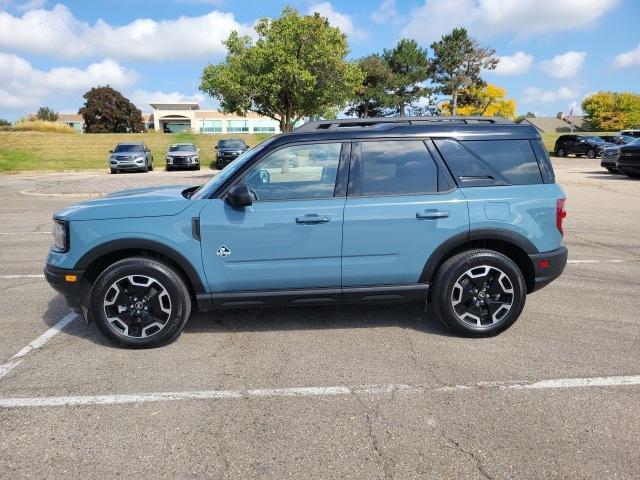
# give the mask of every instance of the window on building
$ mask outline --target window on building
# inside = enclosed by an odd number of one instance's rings
[[[259,120],[255,120],[251,123],[253,123],[253,133],[275,133],[277,130],[278,124],[275,120],[261,119]]]
[[[227,120],[227,133],[248,133],[249,129],[248,120]]]
[[[362,195],[385,195],[392,194],[396,195],[438,192],[438,174],[436,165],[423,142],[419,141],[382,141],[378,142],[362,142]]]
[[[200,133],[222,133],[222,120],[200,120],[199,129]]]

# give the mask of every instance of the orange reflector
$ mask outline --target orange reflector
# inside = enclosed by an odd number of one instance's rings
[[[549,266],[549,260],[545,259],[544,260],[540,260],[538,264],[538,268],[543,269],[548,268]]]
[[[70,275],[65,275],[65,281],[68,282],[76,282],[77,280],[77,275],[76,275],[68,274]]]

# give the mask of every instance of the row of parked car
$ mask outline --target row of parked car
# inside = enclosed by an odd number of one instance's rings
[[[589,158],[601,157],[601,166],[605,168],[612,173],[620,173],[635,178],[640,178],[640,130],[623,130],[620,135],[613,135],[599,136],[570,134],[560,136],[556,141],[554,149],[556,156],[565,157],[572,154],[578,157],[585,156]]]
[[[110,153],[108,161],[111,173],[115,174],[121,171],[140,171],[145,172],[152,171],[154,167],[154,157],[149,147],[143,142],[118,143]],[[201,165],[200,156],[200,149],[192,143],[177,143],[171,145],[165,155],[165,167],[167,171],[178,169],[192,169],[199,170]],[[216,145],[215,164],[217,168],[222,168],[250,148],[243,139],[233,138],[220,139]]]

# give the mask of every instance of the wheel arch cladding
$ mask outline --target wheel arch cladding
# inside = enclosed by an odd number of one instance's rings
[[[206,291],[200,275],[189,261],[180,253],[174,249],[161,243],[145,239],[118,239],[101,244],[84,254],[78,261],[75,268],[85,270],[85,278],[92,283],[108,265],[125,258],[136,256],[148,256],[165,261],[183,276],[192,294],[200,294]]]
[[[419,281],[421,283],[429,283],[434,277],[439,268],[446,260],[463,251],[475,248],[483,248],[493,250],[501,253],[513,260],[523,273],[528,293],[533,292],[535,281],[535,269],[528,254],[539,253],[536,247],[527,239],[521,235],[508,230],[492,229],[474,230],[453,236],[439,246],[428,259],[423,268]]]

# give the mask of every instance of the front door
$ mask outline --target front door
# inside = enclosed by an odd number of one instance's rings
[[[390,285],[413,285],[417,283],[427,260],[436,248],[454,235],[467,232],[469,227],[469,218],[466,201],[460,190],[439,187],[439,182],[443,183],[442,175],[424,142],[419,140],[379,140],[363,142],[353,147],[356,153],[349,186],[349,196],[345,207],[343,245],[343,287]]]
[[[246,184],[252,193],[253,205],[238,209],[219,199],[210,200],[200,214],[202,257],[211,292],[225,292],[340,287],[342,232],[345,198],[333,196],[343,143],[337,142],[288,145],[269,154],[249,169],[238,181]],[[348,152],[349,143],[343,147]]]

